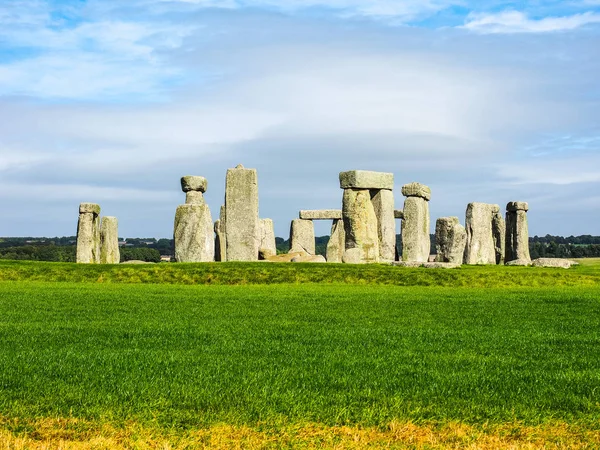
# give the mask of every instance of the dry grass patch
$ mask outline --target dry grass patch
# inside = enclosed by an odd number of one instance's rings
[[[368,448],[415,449],[584,449],[600,447],[600,431],[580,425],[557,422],[534,426],[528,426],[517,423],[473,426],[459,423],[435,424],[417,424],[410,422],[393,422],[384,428],[352,426],[329,426],[318,424],[303,424],[271,427],[264,424],[252,427],[221,424],[194,430],[159,430],[132,423],[119,427],[108,424],[101,425],[76,419],[43,419],[32,422],[24,422],[4,420],[0,432],[0,450],[42,450],[151,449],[279,449],[283,448],[318,449],[363,449]]]

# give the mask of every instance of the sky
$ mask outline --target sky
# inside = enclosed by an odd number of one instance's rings
[[[431,231],[438,216],[458,216],[463,224],[466,206],[471,201],[504,204],[516,200],[529,202],[530,235],[600,235],[600,0],[545,1],[453,0],[1,0],[0,13],[0,236],[74,236],[80,202],[100,203],[103,215],[118,216],[120,237],[171,237],[176,206],[186,201],[180,186],[181,175],[201,175],[208,179],[207,201],[215,221],[224,198],[225,170],[240,164],[258,170],[261,217],[274,219],[276,235],[286,237],[300,209],[341,209],[338,172],[356,169],[394,172],[396,209],[402,209],[401,185],[415,181],[431,186]],[[317,224],[317,235],[329,234],[330,222]]]

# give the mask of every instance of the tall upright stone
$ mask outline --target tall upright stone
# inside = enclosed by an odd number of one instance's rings
[[[492,233],[494,237],[494,242],[495,256],[496,264],[504,264],[505,254],[505,249],[506,227],[504,219],[498,208],[498,211],[493,214],[492,221]]]
[[[462,264],[467,237],[465,228],[460,223],[458,217],[443,217],[437,219],[435,236],[436,238],[436,262],[453,263]]]
[[[291,221],[290,236],[290,253],[297,252],[305,252],[311,255],[315,255],[315,241],[314,224],[312,220],[299,219],[295,219]]]
[[[100,243],[101,241],[100,259],[100,263],[105,264],[120,264],[120,253],[118,239],[118,221],[116,217],[109,216],[101,217]]]
[[[85,263],[92,264],[100,262],[100,205],[92,203],[81,203],[79,207],[79,216],[77,232],[76,263]]]
[[[214,227],[215,235],[215,260],[221,262],[227,261],[226,254],[226,248],[225,211],[225,207],[223,204],[220,209],[220,215],[219,219],[215,221]]]
[[[526,264],[531,262],[529,250],[529,240],[527,215],[528,209],[528,202],[523,202],[516,201],[507,203],[506,210],[506,224],[505,261],[508,262],[517,260]]]
[[[274,226],[272,219],[260,219],[259,224],[260,222],[260,235],[259,254],[265,259],[269,256],[273,256],[277,254],[276,241],[275,239]]]
[[[175,258],[177,262],[207,262],[214,261],[215,254],[214,245],[214,226],[209,208],[204,199],[203,194],[207,188],[207,182],[204,177],[192,176],[186,176],[181,179],[182,190],[186,193],[186,204],[178,206],[175,217],[174,228]]]
[[[429,230],[430,226],[429,201],[431,197],[431,191],[429,187],[415,182],[402,186],[402,193],[406,198],[404,204],[402,226],[401,225],[402,241],[402,260],[414,262],[428,262],[430,251],[430,241]]]
[[[259,223],[258,188],[257,173],[255,169],[246,169],[240,164],[235,168],[227,170],[225,196],[225,202],[226,218],[225,223],[226,239],[226,256],[228,261],[258,261],[259,245]]]
[[[327,262],[336,263],[342,263],[345,249],[345,232],[343,219],[335,219],[332,223],[330,238],[327,245],[326,254],[326,258]]]
[[[495,204],[490,204],[475,202],[467,204],[465,226],[467,237],[464,260],[465,264],[497,264],[500,256],[498,248],[503,240],[500,235],[503,229],[503,221],[498,220],[499,212],[499,206]]]
[[[395,254],[395,231],[393,185],[393,173],[354,170],[339,173],[340,187],[344,189],[342,215],[344,223],[345,247],[343,261],[350,263],[366,263],[384,261],[393,261]]]

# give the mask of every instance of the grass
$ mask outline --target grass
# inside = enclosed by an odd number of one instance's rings
[[[513,446],[539,448],[567,446],[583,448],[592,441],[600,445],[600,273],[598,264],[583,265],[571,270],[509,267],[471,267],[454,270],[437,270],[329,265],[278,264],[168,265],[123,267],[1,262],[0,281],[0,289],[0,448],[42,448],[64,442],[64,448],[160,447],[263,448],[356,448],[389,446],[393,448],[501,447]],[[211,285],[184,285],[211,275]]]

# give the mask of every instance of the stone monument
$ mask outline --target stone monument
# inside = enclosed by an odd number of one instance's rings
[[[429,232],[430,224],[429,205],[428,203],[431,197],[431,191],[429,187],[419,183],[413,182],[402,187],[402,193],[406,198],[404,204],[402,226],[401,225],[402,239],[402,261],[428,262],[431,244]]]
[[[76,263],[85,263],[92,264],[100,262],[100,205],[92,203],[81,203],[79,207],[79,216],[77,232]]]
[[[531,260],[529,250],[529,240],[527,214],[528,208],[528,202],[513,201],[508,203],[506,207],[506,233],[505,262],[516,261],[525,265],[530,264]]]
[[[116,217],[106,216],[101,218],[100,240],[101,244],[100,255],[100,263],[105,264],[120,264],[120,253],[118,239],[118,222]]]
[[[436,231],[435,235],[436,241],[436,262],[453,263],[462,264],[467,237],[465,228],[459,222],[458,217],[443,217],[436,220]]]

